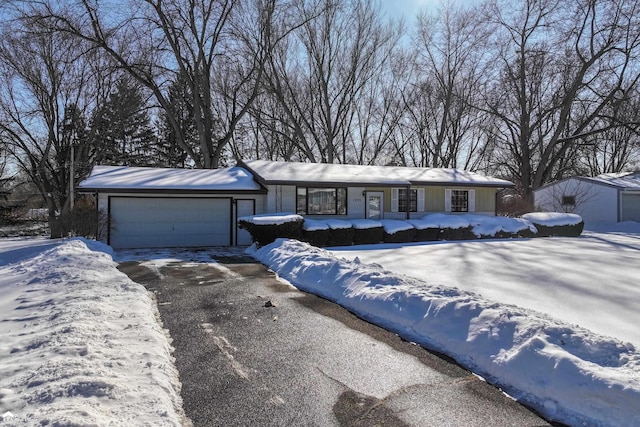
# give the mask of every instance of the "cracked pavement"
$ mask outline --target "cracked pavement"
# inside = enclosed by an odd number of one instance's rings
[[[120,263],[121,270],[156,294],[161,317],[173,340],[174,355],[182,384],[182,396],[186,413],[195,426],[540,426],[548,423],[495,388],[443,356],[432,353],[393,334],[356,317],[336,304],[302,292],[278,279],[262,265],[245,256],[204,251],[204,255],[217,259],[218,266],[202,262],[203,250],[195,258],[193,252],[175,250],[171,254],[172,261],[155,269],[140,260]]]

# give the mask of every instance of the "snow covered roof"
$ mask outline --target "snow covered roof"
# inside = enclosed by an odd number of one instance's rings
[[[595,177],[589,177],[583,178],[589,181],[610,185],[620,188],[631,190],[640,190],[640,172],[623,172],[619,173],[612,173],[602,174]]]
[[[184,169],[162,168],[117,166],[95,166],[88,177],[77,186],[80,191],[132,191],[136,192],[153,191],[165,191],[176,190],[200,192],[233,191],[240,191],[263,192],[264,190],[253,178],[252,174],[240,167],[234,167],[222,169]]]
[[[456,169],[385,166],[373,166],[315,163],[281,162],[257,160],[238,163],[254,174],[259,182],[267,185],[292,184],[317,184],[332,185],[336,184],[393,186],[422,185],[436,185],[440,184],[466,186],[505,187],[514,187],[512,182],[482,175],[477,173]]]

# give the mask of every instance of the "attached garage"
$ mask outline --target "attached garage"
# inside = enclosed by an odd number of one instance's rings
[[[633,221],[640,222],[640,193],[622,193],[621,198],[621,221]]]
[[[222,246],[250,244],[245,231],[237,228],[237,217],[263,212],[266,189],[254,181],[253,176],[241,167],[211,170],[146,168],[139,167],[95,166],[88,178],[79,185],[80,192],[95,194],[98,210],[103,220],[100,226],[101,240],[117,249],[132,248],[190,247]]]
[[[118,248],[135,248],[213,246],[232,245],[232,198],[190,198],[174,197],[168,198],[146,197],[124,197],[112,196],[109,200],[109,241],[112,246]]]

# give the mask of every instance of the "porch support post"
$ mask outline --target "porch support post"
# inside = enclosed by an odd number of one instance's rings
[[[409,185],[407,186],[406,197],[406,208],[407,206],[406,213],[406,219],[408,220],[410,219],[411,207],[411,185]]]

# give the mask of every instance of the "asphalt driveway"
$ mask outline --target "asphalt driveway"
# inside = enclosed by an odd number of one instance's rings
[[[172,251],[170,263],[142,262],[146,258],[160,258],[149,252],[139,252],[135,261],[121,262],[121,270],[156,294],[161,317],[173,340],[176,362],[180,377],[185,411],[195,426],[434,426],[536,426],[549,425],[545,421],[498,390],[449,360],[406,341],[391,333],[359,319],[336,304],[302,292],[280,280],[262,265],[240,254],[228,254],[212,250],[204,252]]]

